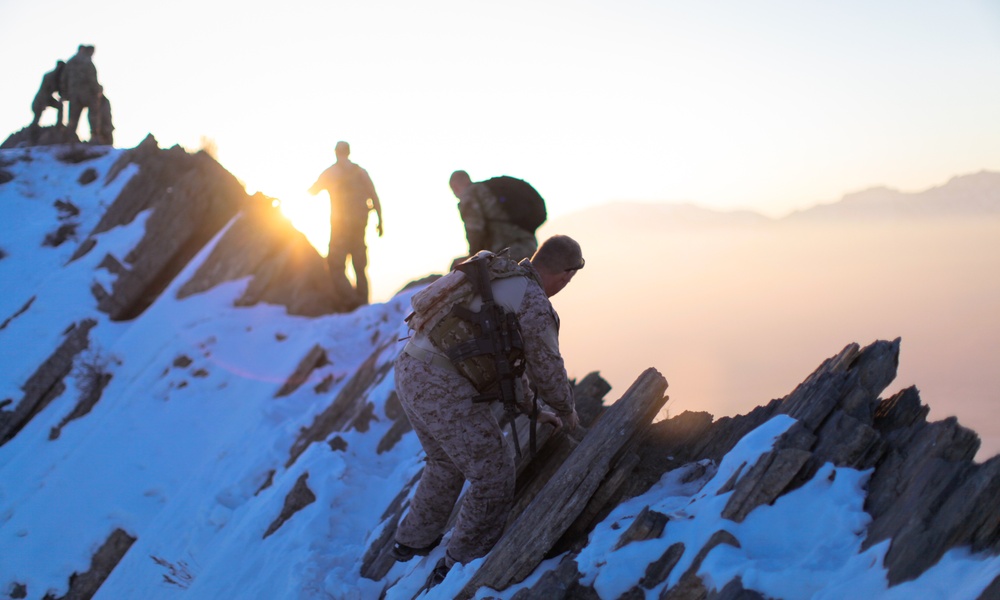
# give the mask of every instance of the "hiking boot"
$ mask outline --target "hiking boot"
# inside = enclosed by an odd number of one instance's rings
[[[395,542],[390,553],[393,558],[399,562],[406,562],[410,560],[415,556],[426,556],[441,543],[442,537],[441,535],[430,544],[424,547],[412,547],[398,542]]]

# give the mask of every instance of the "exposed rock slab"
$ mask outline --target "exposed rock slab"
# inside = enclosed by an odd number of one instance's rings
[[[92,598],[132,545],[137,539],[121,529],[115,529],[94,555],[92,559],[90,569],[83,573],[75,573],[70,577],[69,590],[65,595],[58,597],[47,594],[43,600],[85,600]]]
[[[216,244],[211,253],[189,281],[185,282],[178,292],[180,298],[209,289],[221,283],[246,277],[250,280],[244,292],[235,302],[238,307],[266,303],[285,306],[289,314],[315,316],[337,312],[348,312],[357,306],[355,297],[340,297],[336,294],[324,260],[301,232],[296,229],[272,204],[271,198],[258,194],[244,204],[242,211]]]
[[[40,412],[65,389],[63,379],[70,373],[75,359],[89,344],[89,332],[97,323],[91,319],[87,319],[74,325],[67,330],[64,340],[48,359],[33,373],[22,387],[24,395],[12,411],[0,411],[0,446],[10,440],[36,415]]]
[[[12,134],[0,145],[0,149],[7,149],[68,144],[79,144],[80,140],[75,132],[64,126],[54,125],[34,128],[27,126]]]
[[[115,227],[131,223],[141,211],[152,210],[146,222],[144,236],[128,254],[119,261],[121,265],[111,290],[94,288],[99,308],[115,320],[128,320],[141,314],[189,262],[235,215],[247,203],[248,198],[241,184],[210,156],[202,152],[192,155],[176,146],[168,150],[160,150],[151,135],[138,146],[123,153],[105,176],[105,185],[116,178],[127,165],[135,164],[139,170],[127,183],[91,233],[74,254],[74,259],[90,251],[94,245],[93,236]]]
[[[647,369],[619,400],[606,410],[574,452],[516,522],[507,530],[459,597],[471,597],[478,588],[485,585],[495,589],[503,589],[530,574],[580,513],[611,467],[612,459],[627,442],[633,432],[648,424],[665,402],[666,380],[653,369]]]

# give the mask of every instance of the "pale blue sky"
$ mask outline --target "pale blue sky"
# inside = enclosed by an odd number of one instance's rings
[[[95,44],[98,73],[113,104],[117,145],[133,146],[151,131],[163,145],[196,148],[202,135],[216,140],[221,162],[254,189],[294,202],[331,161],[336,140],[351,141],[354,159],[370,171],[386,207],[386,249],[424,242],[419,233],[442,226],[437,242],[460,251],[463,240],[446,178],[454,168],[466,168],[475,179],[506,173],[529,179],[545,195],[553,216],[612,200],[689,201],[716,208],[751,208],[775,216],[878,184],[913,191],[944,183],[950,176],[1000,167],[1000,2],[979,0],[799,1],[504,1],[230,2],[179,0],[170,3],[116,0],[33,2],[0,0],[0,51],[5,58],[5,79],[0,101],[0,136],[30,122],[30,103],[43,73],[73,54],[78,43]]]

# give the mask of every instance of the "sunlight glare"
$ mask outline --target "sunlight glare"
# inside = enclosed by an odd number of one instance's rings
[[[325,257],[328,251],[329,237],[329,213],[330,207],[326,192],[322,192],[314,197],[306,193],[295,194],[283,196],[279,201],[281,211],[298,230],[302,232],[319,253],[320,255]]]

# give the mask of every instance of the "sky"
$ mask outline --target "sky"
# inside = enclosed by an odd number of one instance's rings
[[[35,301],[0,330],[0,398],[20,398],[20,386],[62,336],[68,324],[92,317],[91,347],[80,359],[113,375],[100,400],[88,413],[70,420],[86,371],[77,364],[58,393],[0,452],[0,593],[12,593],[15,582],[26,586],[27,600],[65,595],[71,573],[88,570],[92,553],[118,527],[137,538],[94,599],[257,598],[375,598],[389,581],[388,600],[412,598],[445,550],[443,544],[425,558],[396,564],[380,583],[359,577],[361,556],[382,529],[382,513],[422,466],[423,453],[412,431],[381,455],[377,446],[392,424],[386,408],[393,389],[391,372],[363,392],[375,418],[368,429],[338,432],[347,449],[334,452],[328,443],[312,443],[287,467],[288,449],[383,341],[400,337],[413,289],[385,303],[363,307],[352,313],[310,318],[288,316],[281,306],[233,307],[248,282],[235,281],[177,300],[177,290],[199,269],[224,231],[199,252],[153,304],[136,319],[114,323],[98,310],[90,288],[103,255],[125,256],[143,235],[147,211],[132,222],[95,236],[97,250],[70,262],[76,244],[38,245],[58,222],[46,194],[66,196],[79,208],[80,229],[90,230],[136,169],[127,169],[108,187],[77,183],[84,169],[107,172],[120,151],[77,165],[59,163],[50,149],[33,149],[32,159],[5,166],[16,178],[0,187],[0,218],[6,224],[0,242],[6,254],[0,266],[0,315],[11,315],[31,296]],[[616,598],[644,578],[646,567],[679,541],[686,549],[668,579],[650,591],[650,598],[677,582],[714,531],[727,530],[740,546],[720,546],[708,554],[698,572],[708,584],[720,586],[738,574],[747,588],[790,600],[846,598],[974,600],[1000,573],[1000,558],[954,549],[917,579],[888,589],[883,563],[888,541],[861,550],[870,516],[863,510],[869,472],[824,465],[810,481],[735,523],[720,516],[732,492],[719,493],[739,472],[745,473],[795,421],[781,414],[745,435],[720,463],[691,464],[667,473],[650,490],[619,505],[593,530],[577,559],[584,585],[593,585],[602,598]],[[671,517],[661,537],[615,546],[645,506]],[[332,360],[316,369],[310,382],[279,398],[274,396],[299,363],[318,344]],[[316,497],[266,539],[262,537],[303,474]],[[450,598],[470,580],[480,561],[456,567],[427,598]],[[481,589],[476,597],[508,600],[561,560],[557,555],[523,582],[498,593]],[[376,369],[394,359],[398,343],[379,354]],[[312,383],[333,375],[335,386],[321,394]]]
[[[280,199],[318,246],[324,246],[324,200],[304,192],[333,158],[334,143],[342,139],[352,143],[352,158],[370,172],[384,205],[386,238],[369,233],[375,297],[386,299],[415,272],[439,271],[465,250],[465,239],[447,180],[453,169],[464,168],[477,180],[508,173],[531,181],[546,199],[553,217],[614,200],[687,201],[718,209],[751,208],[774,217],[879,184],[914,192],[946,182],[952,176],[1000,167],[1000,124],[994,116],[1000,101],[1000,4],[987,0],[846,2],[527,1],[483,2],[228,2],[177,1],[168,4],[117,0],[30,2],[0,0],[0,53],[6,57],[0,109],[0,135],[30,123],[30,104],[43,74],[83,43],[96,45],[95,64],[114,112],[116,145],[131,148],[151,132],[163,147],[216,145],[219,160],[251,189]]]

